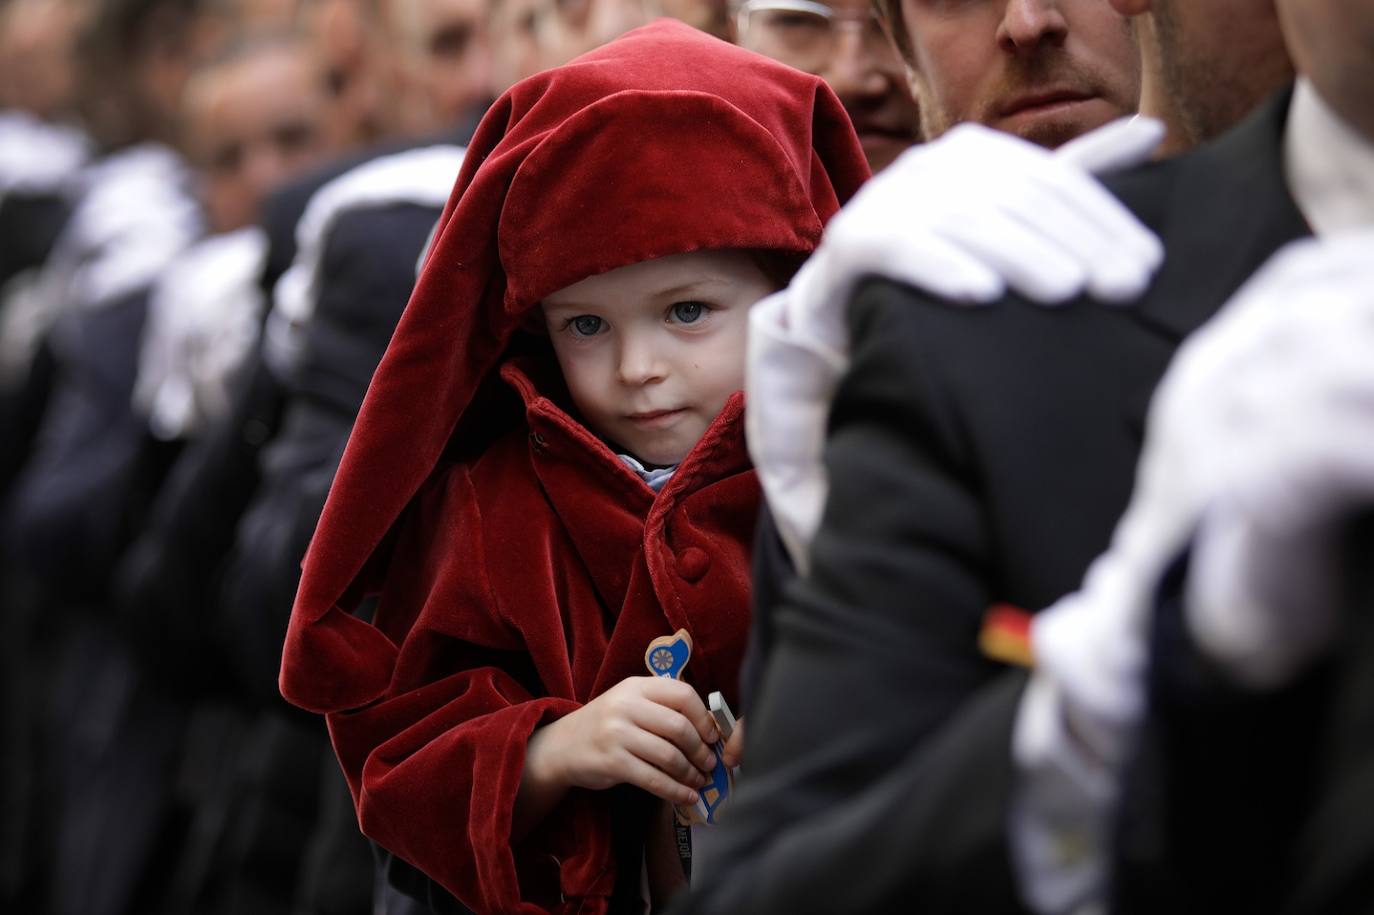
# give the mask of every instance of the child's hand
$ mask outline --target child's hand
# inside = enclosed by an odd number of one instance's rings
[[[720,738],[717,726],[692,686],[672,679],[645,676],[626,679],[580,709],[536,731],[528,745],[525,777],[565,787],[581,787],[598,790],[627,782],[674,804],[691,804],[697,801],[696,789],[705,785],[716,760],[710,745]]]

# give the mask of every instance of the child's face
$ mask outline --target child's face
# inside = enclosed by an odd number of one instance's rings
[[[592,430],[649,464],[670,465],[680,462],[701,437],[731,394],[743,386],[748,308],[776,288],[747,254],[735,250],[685,253],[636,264],[587,278],[544,298],[543,309],[551,339],[572,399]]]

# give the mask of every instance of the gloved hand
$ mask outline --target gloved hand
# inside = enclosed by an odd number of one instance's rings
[[[1048,863],[1045,849],[1066,832],[1102,837],[1110,827],[1116,772],[1143,712],[1150,607],[1162,575],[1197,532],[1187,604],[1188,623],[1202,647],[1242,679],[1270,684],[1310,657],[1330,635],[1334,611],[1326,595],[1330,537],[1345,509],[1374,501],[1374,237],[1373,233],[1338,241],[1296,243],[1274,257],[1213,320],[1182,346],[1154,396],[1132,499],[1116,530],[1109,550],[1091,566],[1082,588],[1037,615],[1031,631],[1036,668],[1018,719],[1013,748],[1023,777],[1014,836],[1025,885],[1039,889],[1039,911],[1064,911],[1099,885],[1104,873],[1100,856],[1087,856],[1072,867]]]
[[[1294,574],[1303,556],[1269,556],[1273,573],[1247,584],[1220,573],[1235,573],[1234,525],[1249,525],[1248,544],[1280,537],[1289,544],[1327,525],[1374,483],[1374,441],[1374,235],[1364,234],[1337,241],[1301,241],[1279,252],[1214,318],[1181,347],[1154,396],[1132,499],[1107,552],[1091,566],[1082,588],[1037,616],[1031,632],[1038,670],[1054,672],[1090,732],[1136,717],[1150,600],[1165,568],[1179,555],[1204,519],[1194,573],[1205,599],[1189,612],[1204,644],[1225,626],[1219,617],[1242,605],[1228,598],[1271,578]],[[1105,737],[1098,749],[1110,755],[1116,741]],[[1212,557],[1225,564],[1207,569]]]
[[[1145,161],[1164,135],[1161,123],[1144,117],[1114,122],[1052,153],[1015,137],[975,125],[962,125],[935,142],[910,150],[866,185],[830,223],[822,243],[786,289],[760,302],[752,309],[746,384],[751,403],[762,407],[747,412],[749,446],[781,536],[799,570],[806,570],[809,544],[819,524],[827,487],[821,458],[826,418],[835,385],[847,364],[846,304],[856,283],[867,274],[880,274],[958,303],[995,302],[1010,288],[1044,305],[1063,302],[1085,291],[1109,303],[1131,301],[1144,290],[1164,256],[1159,240],[1090,175]]]
[[[1250,308],[1264,314],[1247,328],[1246,339],[1216,371],[1235,375],[1216,436],[1234,433],[1239,438],[1223,475],[1219,475],[1196,539],[1186,596],[1186,622],[1199,645],[1240,681],[1256,687],[1278,686],[1329,644],[1338,616],[1338,540],[1350,512],[1374,507],[1374,231],[1338,239],[1293,246],[1244,292]]]

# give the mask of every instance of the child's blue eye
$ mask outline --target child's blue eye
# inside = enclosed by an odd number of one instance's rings
[[[694,301],[675,303],[670,310],[675,321],[685,324],[690,324],[699,321],[706,312],[706,307],[703,303]]]
[[[600,330],[603,324],[602,318],[592,315],[581,315],[571,319],[568,326],[572,329],[576,336],[590,337],[596,335]]]

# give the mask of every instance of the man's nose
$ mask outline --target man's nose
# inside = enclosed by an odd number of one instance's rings
[[[874,50],[861,25],[857,23],[843,23],[835,36],[833,52],[825,68],[820,74],[842,101],[880,96],[887,90],[888,85]]]
[[[1022,54],[1032,52],[1043,43],[1061,44],[1068,33],[1068,24],[1060,7],[1060,0],[1007,0],[1002,21],[997,32],[997,41],[1003,50],[1012,54]]]

